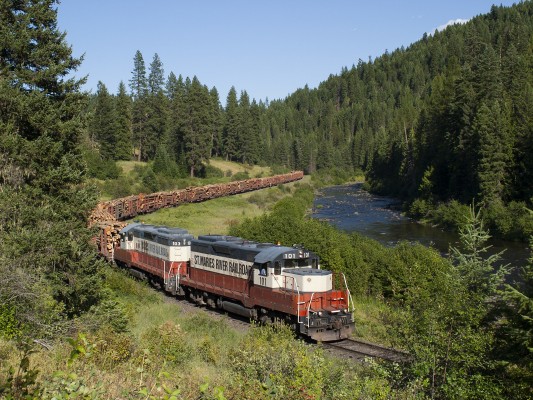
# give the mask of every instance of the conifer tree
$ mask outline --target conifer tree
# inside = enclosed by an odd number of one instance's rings
[[[196,172],[200,169],[203,163],[209,159],[211,148],[212,147],[211,138],[210,100],[208,88],[201,85],[198,79],[194,77],[187,93],[186,102],[186,110],[185,121],[183,127],[183,137],[185,149],[185,154],[191,177],[194,177]]]
[[[238,138],[239,138],[239,113],[236,89],[232,86],[227,96],[225,112],[225,123],[223,133],[224,155],[227,160],[237,160],[240,155],[239,144]]]
[[[115,100],[116,118],[116,142],[115,159],[120,160],[130,160],[132,156],[133,143],[132,138],[132,102],[130,97],[127,93],[125,84],[121,81],[118,89],[118,93]]]
[[[89,133],[92,139],[98,142],[102,159],[107,160],[112,160],[116,159],[117,132],[117,116],[115,110],[114,100],[103,83],[99,81],[97,86],[96,103],[92,119],[89,128]]]
[[[250,159],[256,156],[251,154],[253,151],[253,139],[251,135],[252,126],[252,122],[250,110],[250,100],[246,91],[241,91],[238,107],[238,129],[237,144],[240,151],[240,156],[238,160],[243,163],[251,163]]]
[[[249,136],[248,153],[248,162],[251,164],[257,164],[261,159],[261,147],[262,149],[261,140],[261,109],[254,98],[251,105],[249,114],[250,118],[250,122],[249,126],[250,130],[248,136]]]
[[[508,170],[511,161],[512,143],[508,111],[501,108],[499,102],[495,101],[490,108],[484,104],[480,107],[473,124],[473,128],[479,137],[480,153],[478,171],[478,177],[480,188],[480,198],[489,206],[503,203]]]
[[[170,100],[168,133],[170,151],[174,160],[179,163],[179,160],[183,160],[185,151],[184,147],[183,132],[183,126],[185,122],[186,108],[186,96],[187,96],[185,84],[181,75],[169,87],[172,91],[169,95]]]
[[[86,103],[80,88],[84,80],[71,77],[82,61],[73,57],[71,48],[65,41],[65,33],[58,31],[56,0],[23,0],[14,2],[1,1],[0,24],[0,69],[1,73],[0,86],[0,181],[0,302],[4,304],[17,304],[16,313],[20,329],[33,337],[57,334],[57,322],[66,316],[78,315],[97,303],[102,296],[100,280],[97,275],[99,264],[89,243],[91,233],[86,227],[87,216],[96,203],[96,192],[86,184],[84,164],[80,152],[80,136],[83,128],[81,115]]]
[[[210,155],[211,157],[215,157],[220,156],[223,152],[223,142],[222,138],[223,122],[223,111],[222,107],[220,103],[219,95],[217,89],[214,87],[209,91],[210,97],[211,127],[211,135],[212,149]]]
[[[138,49],[134,57],[134,67],[132,72],[132,76],[130,80],[130,88],[133,99],[132,114],[132,135],[135,143],[138,160],[146,159],[146,152],[145,148],[146,142],[147,107],[148,85],[146,75],[146,69],[143,57],[140,51]]]
[[[163,65],[157,53],[155,53],[149,69],[148,84],[148,89],[150,94],[155,94],[163,90],[164,84],[164,74]]]
[[[156,52],[151,63],[148,79],[148,94],[146,98],[145,108],[146,114],[146,120],[144,133],[145,137],[144,142],[143,158],[147,160],[152,160],[155,156],[156,151],[158,146],[162,141],[167,129],[168,107],[168,99],[164,93],[164,74],[162,62]]]

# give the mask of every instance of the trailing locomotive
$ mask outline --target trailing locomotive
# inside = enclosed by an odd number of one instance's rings
[[[301,247],[288,247],[267,243],[258,243],[231,236],[213,235],[203,235],[196,239],[185,230],[134,223],[128,225],[120,231],[120,243],[114,250],[114,261],[127,268],[137,277],[149,279],[174,295],[185,296],[199,304],[228,311],[263,323],[283,321],[289,324],[299,333],[314,340],[325,341],[344,339],[352,334],[354,327],[353,315],[350,309],[350,293],[343,278],[344,290],[334,289],[334,277],[331,271],[321,270],[317,255]]]

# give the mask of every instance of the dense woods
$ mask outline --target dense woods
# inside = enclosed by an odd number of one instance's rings
[[[526,241],[533,233],[533,54],[533,2],[527,1],[508,8],[495,6],[487,14],[423,37],[420,41],[333,74],[316,88],[304,87],[284,99],[263,102],[251,99],[247,92],[231,88],[223,106],[217,89],[204,86],[198,78],[165,73],[163,62],[156,52],[148,66],[139,50],[133,55],[132,72],[113,92],[100,81],[95,94],[82,93],[83,79],[70,78],[82,61],[73,57],[64,33],[58,31],[56,0],[0,0],[0,397],[11,398],[225,398],[221,388],[209,389],[186,371],[211,371],[235,398],[524,398],[532,398],[533,260],[506,278],[506,268],[495,273],[496,256],[486,257],[487,226],[493,234]],[[432,249],[406,243],[388,249],[362,236],[344,234],[325,224],[305,218],[313,198],[312,188],[302,187],[262,217],[232,225],[232,233],[251,239],[303,244],[320,255],[324,267],[345,274],[357,302],[359,335],[370,322],[363,310],[369,303],[376,308],[377,337],[409,350],[414,361],[406,366],[374,364],[356,369],[325,357],[320,350],[310,353],[284,329],[257,328],[241,338],[218,322],[180,316],[182,325],[170,321],[178,318],[153,291],[102,264],[89,244],[93,233],[85,225],[98,196],[92,177],[116,183],[118,159],[147,161],[149,173],[140,178],[147,189],[157,176],[207,176],[212,157],[318,173],[322,171],[365,172],[369,189],[401,197],[412,215],[459,228],[461,243],[446,259]],[[61,370],[37,380],[38,371],[29,367],[33,345],[52,348],[57,350],[41,359]],[[133,316],[159,323],[133,333]],[[17,350],[21,350],[17,373],[6,360]],[[72,350],[63,349],[64,337],[69,337]],[[185,388],[181,395],[176,380]]]
[[[210,90],[195,77],[187,78],[170,73],[165,81],[162,62],[156,53],[146,72],[142,53],[135,53],[130,85],[132,102],[131,132],[123,123],[121,130],[109,127],[113,106],[104,84],[100,83],[93,100],[97,104],[90,116],[100,133],[92,136],[99,143],[102,157],[116,159],[130,158],[134,154],[140,160],[153,160],[159,147],[185,172],[192,176],[199,173],[206,161],[215,156],[246,163],[275,164],[312,173],[321,169],[363,170],[371,190],[403,198],[411,215],[447,225],[447,214],[454,214],[452,224],[456,227],[463,221],[468,205],[473,202],[484,207],[484,216],[494,234],[507,238],[525,240],[533,233],[533,222],[525,207],[532,208],[533,92],[533,4],[524,2],[511,7],[493,6],[488,14],[477,16],[464,25],[455,25],[425,36],[416,43],[342,70],[339,75],[332,75],[315,89],[304,87],[285,99],[266,102],[251,100],[246,91],[229,90],[224,108],[215,87]],[[111,143],[126,143],[131,136],[130,151],[107,152]],[[126,115],[123,101],[117,114]],[[124,98],[123,86],[114,98]],[[467,205],[458,213],[455,204]]]

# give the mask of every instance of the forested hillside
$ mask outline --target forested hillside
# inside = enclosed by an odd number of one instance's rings
[[[501,236],[526,238],[533,233],[533,222],[524,207],[531,208],[533,197],[533,2],[524,2],[510,8],[493,6],[488,14],[476,17],[464,25],[456,25],[424,37],[410,46],[343,70],[339,76],[332,76],[315,90],[301,89],[284,101],[270,104],[266,119],[274,146],[292,149],[288,158],[294,167],[310,170],[331,167],[364,169],[372,190],[401,197],[412,202],[411,211],[416,217],[424,217],[441,202],[456,200],[464,204],[473,202],[485,206],[484,216]]]
[[[332,75],[315,89],[303,88],[284,99],[265,103],[251,100],[245,89],[239,93],[232,87],[223,108],[217,90],[201,84],[198,78],[178,77],[172,72],[165,78],[162,60],[155,54],[147,70],[143,56],[139,51],[134,56],[132,73],[129,79],[130,94],[122,83],[116,95],[110,95],[104,84],[100,83],[90,111],[90,138],[99,145],[103,159],[128,159],[133,156],[144,161],[160,157],[192,176],[200,172],[204,162],[214,156],[247,163],[275,164],[311,172],[321,169],[364,170],[372,190],[405,198],[415,217],[439,216],[433,211],[441,203],[454,200],[464,204],[474,203],[485,206],[484,216],[500,236],[525,239],[533,232],[533,222],[525,209],[532,206],[533,180],[533,4],[529,1],[510,7],[493,6],[488,14],[476,17],[464,25],[456,25],[423,37],[416,43],[342,70],[339,75]],[[456,208],[452,202],[452,213],[461,214]]]

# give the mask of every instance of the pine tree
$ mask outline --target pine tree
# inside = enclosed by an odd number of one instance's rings
[[[65,41],[65,34],[58,30],[56,0],[23,0],[1,3],[0,22],[0,69],[2,77],[0,81],[0,220],[0,302],[8,305],[16,302],[16,316],[23,329],[33,337],[56,334],[57,323],[65,316],[77,315],[95,305],[102,296],[100,280],[97,275],[99,264],[89,243],[91,233],[86,227],[87,216],[96,203],[96,192],[86,184],[84,164],[80,152],[80,139],[83,128],[81,115],[86,103],[86,97],[79,92],[84,80],[71,77],[82,61],[73,57],[71,48]]]
[[[248,152],[248,162],[251,164],[257,164],[261,159],[261,147],[262,149],[261,140],[261,108],[259,104],[258,105],[254,98],[250,107],[250,126]]]
[[[231,87],[226,100],[225,117],[226,115],[223,133],[224,155],[227,160],[238,160],[240,156],[239,141],[239,111],[236,91],[234,87]]]
[[[120,160],[130,160],[133,153],[132,128],[132,102],[130,97],[127,93],[125,84],[121,81],[119,85],[118,92],[115,100],[116,118],[116,142],[115,159]]]
[[[163,90],[164,82],[164,74],[163,65],[157,53],[155,53],[151,64],[150,64],[148,80],[148,89],[150,94],[155,94]]]
[[[170,102],[168,131],[169,145],[173,159],[177,162],[184,159],[185,147],[184,149],[183,129],[186,113],[186,98],[187,94],[185,84],[181,75],[180,75],[172,85],[172,93],[169,94]]]
[[[151,63],[148,79],[148,93],[145,105],[146,117],[144,135],[143,159],[152,160],[155,156],[156,151],[158,146],[162,141],[167,129],[167,121],[169,110],[168,99],[164,93],[164,76],[163,65],[156,52]]]
[[[478,177],[480,189],[480,196],[483,202],[490,206],[503,203],[504,197],[504,193],[508,174],[507,171],[509,167],[512,155],[513,140],[510,127],[509,112],[504,107],[503,111],[498,101],[495,101],[490,108],[484,104],[480,107],[473,124],[473,128],[479,137],[480,152],[478,170]]]
[[[117,116],[115,109],[114,100],[103,83],[99,81],[97,86],[96,101],[95,107],[91,122],[89,126],[89,134],[93,140],[98,142],[100,150],[100,154],[103,160],[112,160],[116,159],[117,132]]]
[[[220,103],[219,95],[217,90],[214,86],[209,92],[210,96],[211,130],[211,135],[212,149],[209,157],[216,157],[220,156],[223,152],[223,141],[222,137],[223,121],[223,111],[222,107]]]
[[[204,162],[209,159],[212,144],[211,137],[210,100],[208,88],[201,85],[198,79],[194,77],[187,93],[186,102],[186,110],[185,121],[183,127],[183,136],[185,148],[185,154],[191,177],[194,177],[196,172],[200,169]]]
[[[137,160],[146,159],[146,153],[145,146],[146,138],[147,108],[148,86],[146,76],[146,69],[143,57],[140,51],[138,49],[134,57],[134,67],[130,81],[130,88],[133,99],[132,114],[132,136],[137,148]]]
[[[250,108],[250,100],[246,91],[242,91],[239,99],[238,110],[237,146],[240,150],[239,162],[253,164],[252,158],[256,156],[252,154],[254,145],[255,145],[252,135],[252,122]]]

